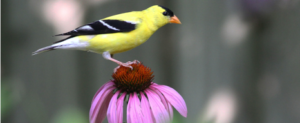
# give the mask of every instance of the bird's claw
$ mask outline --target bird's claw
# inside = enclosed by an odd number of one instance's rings
[[[114,69],[114,73],[118,72],[117,71],[118,68],[119,70],[120,66],[118,66]]]
[[[137,64],[142,63],[140,61],[136,60],[134,60],[133,63]]]
[[[114,73],[116,73],[117,69],[121,68],[119,67],[122,66],[127,67],[131,69],[132,70],[133,70],[133,66],[132,68],[131,64],[136,64],[141,63],[137,60],[133,60],[135,61],[129,61],[125,63],[123,63],[118,66],[114,69]]]
[[[132,61],[129,61],[123,64],[127,64],[125,65],[121,65],[126,67],[128,66],[126,65],[131,66],[131,64],[137,64],[142,63],[140,61],[136,60]]]

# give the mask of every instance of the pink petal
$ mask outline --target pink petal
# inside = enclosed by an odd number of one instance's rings
[[[146,122],[142,120],[144,120],[141,107],[140,101],[138,97],[136,92],[133,92],[133,94],[131,93],[130,103],[128,103],[128,107],[127,110],[129,110],[129,111],[130,115],[129,113],[130,121],[133,123],[142,123]]]
[[[168,110],[170,117],[170,121],[174,120],[173,119],[173,108],[171,104],[169,102],[168,105]]]
[[[117,114],[120,112],[117,112],[117,98],[120,92],[121,91],[117,91],[112,98],[109,104],[109,106],[107,112],[107,118],[109,123],[119,123],[117,122],[118,118],[117,120]]]
[[[140,92],[141,98],[141,105],[142,111],[144,118],[145,123],[151,123],[155,122],[152,120],[154,119],[151,111],[149,103],[146,97],[143,92]]]
[[[152,112],[153,115],[155,119],[156,123],[166,123],[170,122],[169,119],[169,114],[158,95],[154,92],[151,91],[153,90],[148,89],[144,90],[144,91],[148,97],[149,102]]]
[[[131,105],[129,105],[133,102],[132,101],[130,94],[128,98],[127,111],[127,123],[133,123],[130,115],[131,115],[130,109],[131,111],[130,107],[131,109]],[[134,120],[134,119],[133,118],[133,120]]]
[[[158,90],[165,96],[169,103],[171,103],[174,107],[182,116],[187,117],[187,109],[186,104],[184,100],[178,92],[172,88],[168,87],[169,86],[161,85],[153,84],[149,87],[152,88],[156,88]]]
[[[166,102],[166,104],[164,103],[165,106],[169,113],[171,121],[172,121],[173,117],[173,107],[172,106],[162,94],[159,90],[151,86],[150,87],[153,91],[154,89],[156,93],[159,94],[159,95],[163,102],[167,101]],[[152,82],[152,84],[160,86],[157,84]]]
[[[95,109],[97,105],[98,106],[99,106],[97,102],[100,101],[101,98],[103,101],[103,95],[102,97],[103,93],[105,93],[108,89],[113,88],[113,84],[115,83],[111,82],[108,82],[102,86],[96,93],[94,96],[91,107],[91,109]],[[91,112],[90,111],[90,115],[95,113]]]
[[[117,123],[123,123],[123,108],[124,98],[126,94],[125,92],[123,93],[122,94],[119,98],[117,102],[117,113],[118,111],[117,116]]]
[[[104,85],[99,88],[101,89],[98,89],[98,90],[95,94],[92,100],[93,102],[95,98],[101,90],[105,87],[109,87],[114,85],[115,84],[111,81],[108,82],[104,84]]]
[[[90,122],[93,123],[98,123],[103,121],[106,115],[107,110],[109,103],[110,100],[113,95],[112,90],[113,92],[114,87],[109,84],[111,82],[107,82],[109,83],[105,84],[103,88],[94,96],[94,100],[92,102],[90,110]]]
[[[152,87],[152,89],[150,85],[150,88],[150,89],[157,94],[160,98],[165,107],[169,113],[170,119],[171,122],[173,118],[173,110],[171,105],[170,104],[162,94],[160,91],[155,88]]]

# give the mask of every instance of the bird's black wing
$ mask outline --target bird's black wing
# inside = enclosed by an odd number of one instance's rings
[[[136,27],[136,23],[128,21],[112,20],[100,20],[89,24],[87,24],[83,26],[77,28],[71,31],[64,33],[56,35],[56,36],[69,35],[72,37],[80,35],[87,35],[104,34],[110,33],[125,32],[129,32],[135,29]]]

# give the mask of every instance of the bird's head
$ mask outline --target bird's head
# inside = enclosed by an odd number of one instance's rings
[[[180,21],[171,10],[163,6],[157,5],[155,5],[150,7],[145,10],[143,10],[147,13],[148,17],[152,19],[155,24],[159,27],[160,27],[168,23],[182,24],[181,23]]]

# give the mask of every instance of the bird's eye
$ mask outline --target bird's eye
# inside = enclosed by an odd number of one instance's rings
[[[164,13],[163,11],[163,15],[167,16],[168,15],[169,15],[167,11],[165,11]]]

